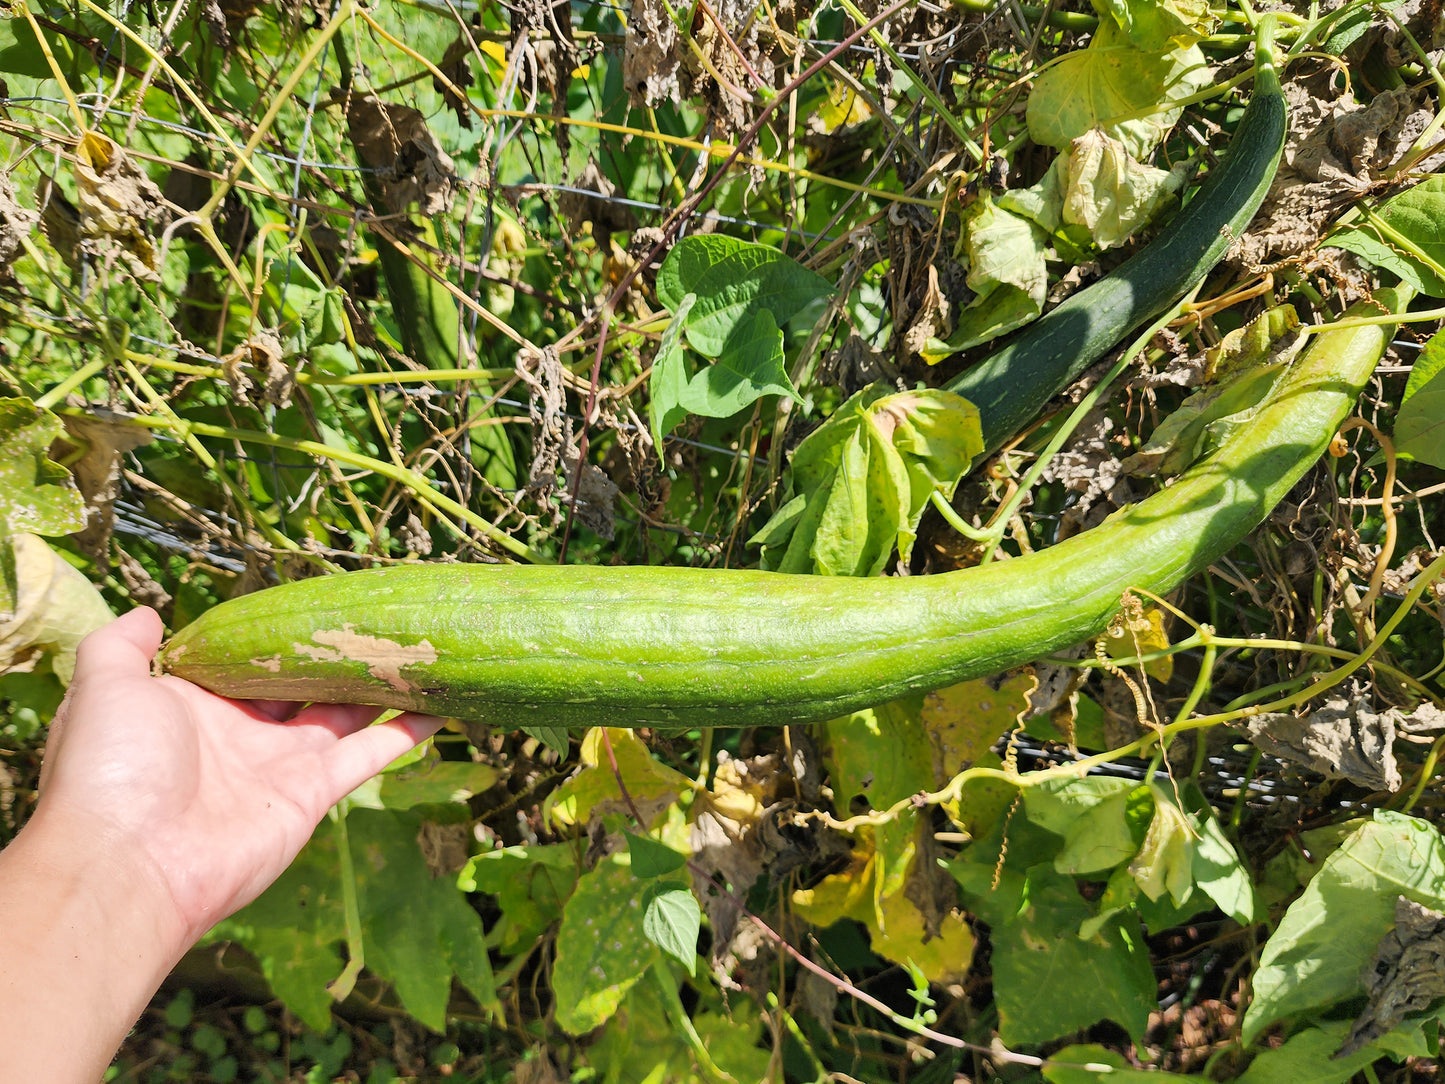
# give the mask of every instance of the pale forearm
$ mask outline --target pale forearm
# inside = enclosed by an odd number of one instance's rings
[[[62,814],[49,814],[43,807],[0,857],[0,1079],[92,1083],[99,1080],[125,1035],[186,946],[178,922],[143,863],[132,862],[87,826]]]

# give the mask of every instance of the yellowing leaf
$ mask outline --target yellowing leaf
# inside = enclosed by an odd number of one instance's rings
[[[1143,51],[1131,44],[1113,20],[1102,20],[1088,48],[1071,53],[1039,75],[1030,94],[1026,113],[1029,132],[1036,143],[1063,150],[1075,139],[1096,127],[1124,143],[1133,157],[1144,160],[1183,114],[1181,100],[1202,89],[1210,81],[1210,70],[1198,45],[1165,53]]]
[[[1027,668],[998,678],[976,679],[929,693],[924,699],[922,711],[923,726],[933,744],[935,753],[935,785],[940,785],[968,766],[977,762],[1002,735],[1018,726],[1030,706],[1029,698],[1038,683],[1031,668]]]
[[[45,653],[51,654],[51,668],[64,684],[73,676],[76,649],[83,637],[113,620],[113,614],[91,582],[36,535],[21,534],[12,538],[18,596],[12,609],[0,608],[0,673],[32,671]]]
[[[1176,906],[1182,906],[1193,887],[1194,835],[1188,818],[1160,787],[1151,783],[1150,787],[1155,799],[1155,815],[1129,871],[1144,894],[1157,902],[1167,893]]]
[[[603,743],[604,728],[591,728],[583,739],[581,750],[581,770],[548,797],[543,809],[547,816],[564,825],[583,825],[594,815],[629,812],[618,782],[619,775],[649,828],[679,797],[693,790],[693,782],[677,771],[655,760],[646,746],[631,729],[611,728],[606,730],[617,765],[615,773]]]
[[[1102,15],[1111,16],[1136,46],[1147,51],[1160,51],[1173,46],[1188,46],[1211,34],[1219,21],[1208,0],[1094,0],[1094,7]]]
[[[1127,608],[1109,628],[1104,637],[1105,650],[1112,659],[1131,658],[1167,649],[1171,643],[1165,630],[1162,611],[1154,606],[1131,612]],[[1144,663],[1145,673],[1159,681],[1168,681],[1172,673],[1172,656],[1167,655]]]
[[[1183,171],[1167,171],[1142,163],[1130,155],[1122,142],[1095,127],[1072,141],[1068,153],[1058,159],[1063,191],[1062,222],[1084,227],[1101,250],[1121,245],[1137,230],[1149,223],[1184,182]]]
[[[960,980],[971,964],[974,938],[961,913],[953,911],[941,917],[938,934],[928,937],[924,915],[899,887],[878,898],[877,883],[881,858],[869,845],[873,838],[860,832],[860,840],[848,869],[830,876],[811,889],[794,891],[792,901],[797,914],[823,928],[847,917],[868,927],[872,950],[885,958],[918,967],[930,982],[951,982]]]
[[[846,83],[841,80],[827,80],[828,95],[826,101],[819,107],[818,116],[822,123],[824,134],[830,134],[839,128],[864,121],[872,115],[872,111],[864,100]]]

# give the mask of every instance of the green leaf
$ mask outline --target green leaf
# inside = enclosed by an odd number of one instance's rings
[[[1066,830],[1064,846],[1054,860],[1054,867],[1057,872],[1078,875],[1094,874],[1109,870],[1133,857],[1141,845],[1131,829],[1127,815],[1128,795],[1121,793],[1095,805],[1072,822]]]
[[[1041,311],[1040,304],[1024,290],[1012,285],[1003,285],[976,299],[960,311],[952,333],[947,341],[930,338],[920,352],[926,363],[935,364],[955,354],[990,341],[1035,319]]]
[[[395,810],[407,809],[417,805],[463,803],[473,796],[489,789],[501,778],[502,772],[488,765],[466,761],[442,761],[434,746],[420,760],[405,767],[385,773],[380,779],[379,794],[382,805]]]
[[[686,866],[687,856],[649,837],[625,831],[633,874],[640,879],[653,879],[676,871]]]
[[[339,944],[345,939],[345,921],[340,890],[335,832],[329,821],[323,823],[285,872],[252,903],[211,930],[206,940],[227,939],[244,946],[260,962],[261,970],[276,997],[307,1026],[323,1034],[330,1027],[332,1000],[326,985],[339,976],[344,966]]]
[[[664,883],[648,884],[643,894],[643,930],[650,941],[682,963],[690,975],[694,974],[697,956],[697,941],[701,923],[701,909],[690,888],[684,885]]]
[[[1334,1054],[1349,1037],[1350,1021],[1336,1021],[1305,1029],[1290,1037],[1280,1047],[1262,1051],[1238,1079],[1236,1084],[1344,1084],[1366,1067],[1381,1059],[1386,1052],[1374,1044],[1335,1059]],[[1419,1033],[1421,1026],[1417,1023],[1403,1025],[1395,1034],[1409,1030]]]
[[[353,808],[346,817],[364,936],[366,967],[392,983],[406,1010],[436,1032],[444,1030],[453,973],[483,1006],[497,1004],[480,916],[471,908],[452,877],[434,877],[416,841],[423,820],[413,813]]]
[[[686,418],[688,412],[685,403],[688,386],[688,373],[681,343],[681,334],[689,313],[696,301],[696,294],[688,293],[678,301],[655,356],[649,380],[649,420],[655,448],[661,453],[664,437]]]
[[[548,748],[565,758],[570,750],[570,737],[568,731],[565,727],[547,725],[525,724],[520,727],[521,731],[541,742]]]
[[[0,535],[5,537],[22,532],[46,536],[58,536],[82,530],[88,521],[85,504],[67,469],[49,458],[48,451],[53,442],[65,434],[60,418],[49,410],[37,407],[29,398],[0,398]]]
[[[1034,867],[1028,874],[1027,904],[1016,918],[992,931],[993,954],[991,959],[1000,1037],[1009,1046],[1042,1043],[1109,1018],[1122,1027],[1137,1041],[1141,1039],[1151,1011],[1157,1010],[1153,972],[1137,920],[1118,918],[1087,940],[1074,934],[1094,911],[1080,896],[1073,880],[1045,867]]]
[[[1206,86],[1212,76],[1198,45],[1165,53],[1143,51],[1132,45],[1112,20],[1102,20],[1088,48],[1068,54],[1038,77],[1028,99],[1026,117],[1030,135],[1036,143],[1062,150],[1094,127],[1121,141],[1133,157],[1144,160],[1183,114],[1182,100]]]
[[[1138,784],[1132,780],[1102,776],[1093,776],[1077,779],[1055,779],[1024,787],[1024,809],[1029,821],[1060,836],[1067,836],[1072,824],[1090,810],[1112,798],[1125,795],[1137,788]]]
[[[1172,46],[1188,46],[1211,34],[1219,21],[1208,0],[1093,0],[1095,9],[1102,15],[1109,16],[1127,33],[1130,41],[1142,50],[1161,51]]]
[[[1130,1067],[1119,1053],[1097,1044],[1077,1044],[1066,1047],[1050,1056],[1041,1069],[1042,1077],[1050,1084],[1150,1084],[1167,1084],[1171,1081],[1197,1080],[1200,1078],[1153,1070],[1141,1070]],[[1094,1065],[1112,1067],[1107,1070],[1086,1068]]]
[[[574,889],[578,876],[578,856],[570,845],[557,844],[498,848],[472,857],[458,876],[458,884],[463,892],[484,892],[494,897],[503,918],[488,933],[502,952],[524,950],[560,918],[563,905]]]
[[[1445,367],[1445,329],[1436,332],[1419,352],[1411,369],[1402,398],[1402,405],[1406,404],[1422,388],[1436,377]]]
[[[1445,845],[1436,829],[1425,821],[1388,811],[1376,811],[1372,820],[1355,830],[1328,859],[1286,914],[1265,947],[1254,980],[1254,998],[1243,1020],[1242,1037],[1248,1044],[1274,1022],[1363,993],[1358,975],[1374,954],[1379,940],[1394,924],[1396,897],[1402,895],[1433,910],[1445,910]]]
[[[919,522],[933,492],[949,497],[983,445],[976,408],[959,396],[936,390],[896,393],[880,383],[855,394],[794,450],[791,485],[798,494],[749,542],[764,545],[764,566],[787,572],[866,576],[881,573],[895,546],[904,562],[910,555]]]
[[[757,309],[728,340],[726,349],[710,364],[703,367],[688,382],[683,404],[690,413],[708,417],[728,418],[765,395],[781,395],[798,401],[798,397],[786,373],[782,333],[770,309]]]
[[[732,333],[721,356],[703,365],[699,371],[691,375],[676,333],[694,304],[695,294],[685,295],[666,331],[654,363],[649,386],[650,397],[649,416],[655,446],[661,448],[661,439],[689,414],[720,418],[731,417],[765,395],[779,395],[799,399],[786,373],[782,333],[769,310],[758,308]]]
[[[660,302],[675,313],[688,293],[697,295],[696,303],[686,322],[688,342],[706,357],[720,358],[735,331],[751,322],[759,309],[769,311],[778,326],[783,326],[809,304],[834,292],[831,284],[771,247],[720,235],[694,235],[675,243],[659,271],[656,285]]]
[[[497,1004],[481,921],[451,877],[433,877],[416,841],[423,820],[414,813],[352,808],[347,819],[366,967],[393,985],[406,1010],[433,1030],[443,1030],[453,974],[485,1007]],[[257,900],[217,927],[213,934],[239,942],[260,959],[265,976],[280,999],[318,1032],[327,1030],[332,998],[325,987],[343,971],[338,944],[346,939],[334,824],[325,820],[291,867]]]
[[[643,930],[641,900],[634,875],[623,857],[614,855],[578,879],[576,889],[565,905],[557,937],[552,979],[558,1023],[571,1034],[582,1035],[608,1020],[626,994],[658,958],[659,949]]]
[[[1247,926],[1254,920],[1255,910],[1253,885],[1250,877],[1198,786],[1190,782],[1184,790],[1184,797],[1196,835],[1191,872],[1194,882],[1219,908],[1242,926]]]
[[[1395,451],[1402,457],[1445,469],[1445,378],[1440,375],[1445,366],[1445,332],[1437,332],[1426,345],[1417,359],[1407,386],[1404,400],[1396,415],[1394,433]]]
[[[1437,173],[1381,205],[1365,222],[1337,230],[1326,239],[1326,244],[1353,252],[1378,267],[1392,272],[1421,292],[1436,297],[1445,297],[1445,176]]]

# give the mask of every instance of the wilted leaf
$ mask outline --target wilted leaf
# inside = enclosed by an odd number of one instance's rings
[[[1193,393],[1155,428],[1145,446],[1139,452],[1122,460],[1121,469],[1130,474],[1176,474],[1197,461],[1227,439],[1229,435],[1248,425],[1269,398],[1278,380],[1287,370],[1288,361],[1280,360],[1237,373],[1223,384],[1202,389]]]
[[[88,510],[88,524],[76,539],[82,551],[96,557],[106,552],[113,524],[113,505],[119,491],[120,461],[125,453],[150,443],[153,438],[151,430],[102,414],[66,415],[64,422],[68,442],[77,446],[80,456],[69,465]]]
[[[74,170],[79,205],[82,252],[104,259],[117,254],[136,278],[159,282],[160,272],[154,236],[170,219],[162,193],[139,166],[112,139],[96,131],[86,131],[77,145]]]
[[[1210,71],[1197,45],[1160,54],[1136,49],[1112,20],[1103,20],[1088,48],[1071,53],[1038,76],[1027,102],[1027,125],[1034,142],[1063,150],[1075,139],[1097,127],[1122,142],[1134,158],[1146,159],[1182,114],[1183,106],[1176,103],[1203,88],[1210,81]]]
[[[1300,322],[1294,306],[1286,304],[1271,307],[1241,327],[1226,333],[1220,344],[1205,351],[1205,379],[1212,382],[1224,380],[1271,362],[1293,358],[1302,344],[1303,337],[1297,333]]]
[[[1380,206],[1366,222],[1337,230],[1327,238],[1325,244],[1353,252],[1376,266],[1394,273],[1423,293],[1445,298],[1445,226],[1445,175],[1434,174]]]
[[[1362,993],[1360,976],[1382,938],[1394,923],[1397,897],[1404,896],[1433,910],[1445,910],[1445,843],[1430,823],[1390,811],[1376,810],[1372,820],[1357,828],[1327,860],[1284,916],[1265,947],[1253,980],[1254,998],[1244,1018],[1242,1036],[1248,1044],[1273,1023]],[[1344,1039],[1343,1031],[1329,1050],[1335,1050]]]
[[[1157,783],[1150,782],[1149,789],[1154,799],[1154,816],[1129,870],[1141,890],[1150,900],[1159,901],[1167,893],[1176,906],[1183,906],[1193,887],[1193,830],[1186,815]]]
[[[114,615],[90,581],[36,535],[26,533],[9,540],[13,548],[18,596],[13,607],[0,606],[0,674],[33,670],[44,654],[51,655],[50,667],[62,682],[68,684],[74,672],[76,647],[87,634],[111,622]]]
[[[963,244],[968,264],[967,285],[980,295],[987,295],[999,286],[1011,285],[1021,290],[1041,307],[1047,293],[1046,247],[1042,234],[1032,222],[999,207],[987,193],[982,193],[965,212],[965,231]]]
[[[0,174],[0,276],[6,272],[21,250],[24,239],[28,237],[39,220],[38,213],[23,207],[17,201],[9,176]]]
[[[729,338],[752,323],[758,310],[770,312],[776,327],[783,327],[808,305],[833,293],[832,285],[774,248],[721,235],[691,235],[674,245],[659,271],[656,285],[659,301],[675,313],[688,293],[698,297],[685,323],[689,345],[706,357],[719,358],[729,349]]]
[[[1094,0],[1094,7],[1102,15],[1109,15],[1128,35],[1133,44],[1144,51],[1161,51],[1173,46],[1189,46],[1212,33],[1219,21],[1208,0]]]
[[[835,575],[875,575],[882,571],[896,545],[902,561],[909,558],[918,523],[934,491],[948,498],[982,447],[977,410],[962,397],[936,390],[895,393],[887,385],[873,385],[854,395],[794,450],[791,486],[800,495],[789,502],[749,541],[764,545],[764,565],[785,572],[813,572]]]
[[[1168,171],[1144,164],[1131,156],[1123,143],[1095,127],[1072,141],[1067,154],[1059,156],[1060,184],[1063,192],[1062,223],[1085,227],[1100,250],[1118,246],[1150,222],[1185,181],[1183,171]]]
[[[584,1034],[608,1020],[626,994],[659,957],[659,949],[643,930],[643,906],[638,884],[624,856],[613,855],[579,878],[576,889],[566,904],[557,937],[552,979],[558,1024],[574,1035]]]

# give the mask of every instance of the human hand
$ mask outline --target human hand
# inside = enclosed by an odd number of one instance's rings
[[[441,719],[410,714],[370,727],[380,708],[314,705],[295,712],[295,704],[231,701],[174,676],[151,677],[150,663],[164,635],[159,617],[150,608],[139,608],[92,634],[79,647],[74,682],[52,726],[46,749],[36,818],[63,818],[75,832],[89,833],[107,859],[134,863],[137,877],[153,880],[161,898],[171,901],[186,945],[262,892],[293,860],[329,807],[440,727]]]

